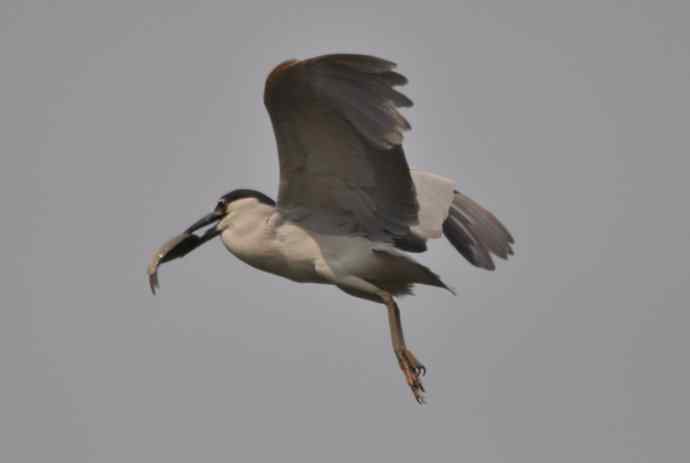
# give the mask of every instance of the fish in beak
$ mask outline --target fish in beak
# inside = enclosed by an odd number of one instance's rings
[[[150,287],[153,294],[155,294],[159,284],[157,272],[160,265],[174,259],[183,257],[206,242],[219,235],[221,231],[217,229],[216,224],[222,217],[222,213],[218,209],[201,218],[189,227],[182,233],[165,242],[154,254],[148,267],[147,271]],[[194,232],[208,225],[213,225],[200,235],[193,234]]]

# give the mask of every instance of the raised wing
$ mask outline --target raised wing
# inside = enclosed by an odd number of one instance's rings
[[[266,82],[264,100],[272,121],[280,157],[280,180],[278,206],[283,213],[319,231],[333,233],[359,233],[378,239],[393,239],[410,235],[410,227],[418,223],[419,207],[409,169],[401,146],[404,131],[411,127],[396,108],[411,106],[413,102],[393,88],[407,83],[405,77],[393,71],[395,64],[378,58],[362,55],[335,54],[301,61],[286,61],[271,72]]]

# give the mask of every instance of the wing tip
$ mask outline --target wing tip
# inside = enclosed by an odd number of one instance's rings
[[[300,60],[293,58],[291,59],[285,60],[273,68],[269,74],[267,78],[267,84],[274,82],[278,79],[280,74],[292,66],[298,63]]]
[[[294,66],[300,62],[300,60],[292,58],[294,59],[289,59],[282,62],[273,68],[268,75],[266,79],[264,93],[264,98],[267,102],[268,97],[278,81],[279,81],[286,71]]]

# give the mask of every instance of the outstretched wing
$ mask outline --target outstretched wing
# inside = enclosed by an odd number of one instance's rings
[[[280,180],[278,207],[283,213],[319,231],[334,233],[358,233],[380,239],[391,239],[410,235],[410,227],[418,223],[419,208],[410,171],[401,146],[404,131],[411,128],[397,108],[411,106],[413,102],[394,88],[406,83],[406,77],[393,71],[395,63],[366,55],[333,54],[300,61],[287,61],[273,70],[266,80],[264,101],[271,118],[277,142],[280,162]]]

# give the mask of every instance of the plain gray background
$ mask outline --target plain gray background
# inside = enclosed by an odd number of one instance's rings
[[[690,9],[687,2],[537,1],[394,2],[350,1],[327,7],[322,1],[261,2],[105,1],[5,2],[0,7],[0,195],[3,215],[0,332],[0,460],[8,462],[366,461],[579,462],[683,462],[689,459],[688,287],[690,238],[688,168],[690,105]],[[228,189],[253,186],[275,196],[278,173],[273,135],[261,100],[265,74],[282,60],[339,51],[371,53],[396,61],[411,81],[405,91],[417,104],[406,113],[414,128],[405,141],[410,165],[456,178],[462,190],[496,213],[517,237],[516,256],[492,273],[471,268],[446,242],[436,241],[421,259],[458,290],[458,297],[425,287],[400,302],[409,344],[428,366],[429,406],[416,406],[391,353],[384,309],[325,286],[300,285],[252,270],[228,254],[218,240],[161,270],[161,295],[151,297],[144,271],[153,249],[208,211]]]

